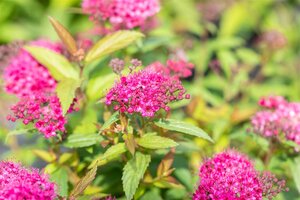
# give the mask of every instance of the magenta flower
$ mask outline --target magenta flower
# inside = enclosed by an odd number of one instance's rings
[[[57,196],[55,189],[56,187],[54,183],[50,182],[48,177],[46,174],[40,173],[38,169],[31,168],[29,169],[23,167],[20,163],[16,163],[8,161],[0,161],[0,200],[15,200],[20,199],[43,200],[54,200]]]
[[[199,174],[200,178],[199,186],[193,195],[193,200],[260,200],[264,197],[271,198],[277,195],[281,191],[285,189],[285,181],[278,181],[275,176],[270,173],[264,173],[261,178],[258,171],[256,171],[251,161],[245,156],[232,150],[231,150],[218,154],[204,162],[200,168]]]
[[[18,54],[11,59],[9,65],[5,68],[4,72],[4,76],[5,88],[8,93],[14,94],[20,97],[26,95],[30,95],[33,93],[45,92],[49,92],[54,91],[56,85],[56,81],[52,77],[47,69],[42,65],[37,62],[25,49],[21,49]],[[39,40],[30,43],[30,44],[46,48],[61,53],[62,49],[61,45],[43,40]]]
[[[100,21],[104,22],[109,21],[115,29],[122,29],[120,28],[130,29],[144,25],[147,19],[153,16],[158,12],[160,8],[159,4],[159,0],[83,0],[82,7],[84,12],[90,15],[92,20]]]
[[[15,105],[11,107],[12,113],[13,111],[13,116],[7,116],[8,120],[12,121],[16,121],[17,119],[21,119],[24,124],[26,125],[30,123],[34,123],[36,128],[46,137],[44,138],[49,138],[55,136],[57,131],[65,132],[65,128],[64,125],[66,124],[67,120],[64,118],[59,100],[56,96],[49,96],[41,94],[42,95],[32,95],[21,98],[19,102]],[[69,111],[73,111],[72,105]]]
[[[146,69],[141,71],[131,74],[126,77],[122,76],[120,81],[116,83],[114,87],[110,89],[110,90],[106,96],[106,105],[113,105],[115,110],[119,110],[121,112],[125,112],[130,114],[135,113],[139,113],[145,117],[153,117],[158,110],[163,109],[168,112],[170,108],[167,105],[168,103],[186,98],[190,96],[185,94],[186,92],[181,83],[178,79],[168,76],[162,74],[149,69]]]
[[[279,134],[283,134],[287,140],[290,140],[300,145],[300,103],[291,102],[287,102],[283,97],[274,97],[272,96],[268,98],[262,98],[258,103],[266,110],[259,111],[252,117],[251,121],[254,132],[265,137],[276,137],[277,139]]]
[[[47,68],[40,64],[24,49],[21,49],[19,53],[14,57],[12,57],[9,65],[5,69],[4,79],[6,91],[9,93],[15,94],[19,98],[19,102],[11,107],[14,116],[8,116],[7,119],[15,122],[17,119],[21,119],[25,125],[33,122],[35,126],[46,138],[54,137],[58,131],[64,132],[65,130],[64,126],[67,122],[66,118],[63,115],[61,106],[58,98],[55,93],[56,83],[55,79],[50,74]],[[58,44],[54,44],[50,42],[42,40],[31,42],[31,45],[35,45],[50,49],[60,53],[62,52],[62,47]],[[69,111],[73,111],[73,103]]]
[[[191,76],[192,75],[192,71],[194,68],[194,64],[191,63],[181,59],[182,60],[167,60],[167,62],[166,66],[159,62],[155,62],[149,65],[148,68],[154,69],[156,71],[169,75],[180,78],[186,78]]]
[[[279,107],[280,105],[284,105],[288,102],[283,98],[285,97],[279,96],[271,96],[267,97],[264,97],[259,100],[259,105],[262,107],[271,109],[275,109]]]

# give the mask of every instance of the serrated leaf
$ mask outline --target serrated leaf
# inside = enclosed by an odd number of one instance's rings
[[[110,127],[111,125],[119,120],[119,112],[115,112],[115,114],[114,112],[106,122],[105,120],[105,122],[102,126],[100,130],[101,131],[102,131]]]
[[[79,74],[72,65],[65,57],[60,54],[46,48],[40,47],[38,47],[33,45],[31,46],[25,46],[25,49],[40,63],[47,68],[52,76],[55,80],[59,81],[66,78],[71,78],[75,79],[75,80],[79,78]]]
[[[71,199],[73,198],[75,199],[88,187],[95,178],[97,171],[97,166],[94,166],[82,179],[78,182],[72,191],[70,195]]]
[[[73,134],[69,136],[66,143],[63,145],[70,148],[78,148],[91,146],[97,143],[100,143],[103,139],[103,137],[99,135],[95,134]]]
[[[119,158],[121,154],[125,153],[127,151],[125,143],[119,143],[117,144],[112,146],[106,150],[106,152],[97,159],[93,161],[89,168],[94,167],[92,166],[99,165],[97,166],[103,165],[115,159]]]
[[[159,136],[153,135],[146,135],[142,137],[137,141],[137,142],[139,146],[141,146],[145,148],[152,149],[160,149],[174,147],[178,145],[176,142],[171,139]]]
[[[86,62],[90,62],[103,56],[109,54],[125,47],[140,38],[143,37],[143,34],[139,32],[135,31],[127,31],[122,30],[124,31],[118,31],[108,35],[98,41],[89,51],[86,56],[85,60]]]
[[[207,140],[211,142],[213,142],[213,141],[209,135],[201,129],[200,128],[190,124],[186,123],[185,122],[173,119],[162,119],[155,121],[155,125],[157,125],[157,126],[165,129],[179,132],[194,136],[196,136]]]
[[[65,113],[69,110],[70,106],[73,102],[75,97],[75,93],[77,89],[80,85],[81,84],[79,80],[77,79],[78,80],[67,78],[65,79],[63,79],[57,84],[56,91],[58,97],[61,105],[62,106],[63,114],[67,114]]]
[[[123,170],[122,183],[123,181],[123,187],[127,200],[131,200],[133,197],[137,189],[141,179],[142,179],[147,168],[151,160],[151,156],[149,155],[145,155],[139,152],[137,152],[133,158],[129,161],[126,164]]]
[[[54,18],[49,16],[49,18],[48,16],[50,22],[54,28],[56,32],[60,38],[61,40],[64,44],[69,52],[73,55],[78,51],[77,46],[75,40],[67,29],[55,19]]]
[[[57,184],[58,194],[63,197],[69,196],[68,195],[68,173],[66,169],[64,168],[60,168],[57,170],[52,174],[51,173],[50,179],[56,183]]]

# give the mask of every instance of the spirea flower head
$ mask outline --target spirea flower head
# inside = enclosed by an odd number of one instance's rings
[[[19,163],[16,163],[8,161],[0,161],[0,200],[17,200],[21,199],[40,200],[54,200],[56,197],[55,184],[49,181],[49,179],[47,175],[39,172],[38,169],[33,169],[35,168],[28,169],[24,167]]]
[[[110,90],[106,96],[106,105],[113,105],[115,110],[119,110],[120,112],[133,113],[139,113],[143,116],[148,117],[153,117],[158,110],[163,109],[167,111],[169,110],[168,103],[190,97],[184,93],[187,93],[179,80],[156,71],[148,69],[133,73],[127,76],[122,76],[118,82]]]
[[[30,123],[34,123],[35,128],[36,128],[47,138],[51,137],[56,136],[57,131],[65,132],[65,128],[64,126],[67,121],[63,115],[61,106],[59,100],[56,95],[52,96],[42,94],[40,95],[33,95],[22,97],[18,103],[11,108],[12,112],[13,112],[13,116],[7,116],[8,120],[15,121],[18,119],[22,120],[25,125]],[[69,111],[71,112],[73,108],[73,104]]]
[[[160,8],[159,4],[159,0],[83,0],[82,7],[84,12],[90,15],[92,20],[109,21],[115,29],[125,28],[126,29],[132,29],[132,28],[144,25],[146,20],[150,17],[154,16],[158,12]]]
[[[8,93],[14,94],[20,97],[25,95],[29,95],[33,93],[36,93],[48,91],[54,91],[56,85],[56,81],[52,77],[47,69],[42,65],[37,62],[25,49],[21,49],[19,53],[15,56],[10,59],[9,65],[5,68],[4,72],[4,76],[5,88]],[[35,41],[29,44],[50,49],[60,53],[62,50],[60,45],[55,43],[50,42],[45,40],[38,40],[40,41]]]
[[[191,76],[192,75],[192,71],[194,67],[194,64],[191,63],[184,60],[167,60],[167,62],[166,66],[159,62],[155,62],[149,65],[148,68],[151,68],[155,70],[156,71],[161,72],[165,74],[180,78],[186,78]]]
[[[264,97],[259,100],[259,105],[262,107],[272,109],[274,109],[278,108],[280,105],[284,105],[288,102],[283,98],[285,97],[279,96],[267,96],[269,97]]]
[[[274,182],[268,182],[272,185],[267,185],[266,188],[263,184],[265,179],[270,181],[275,180],[271,174],[272,173],[265,174],[263,179],[260,178],[259,172],[256,171],[251,161],[245,156],[237,152],[232,150],[227,151],[216,155],[214,157],[205,161],[200,168],[199,174],[200,178],[199,186],[193,196],[193,200],[259,200],[263,198],[263,194],[271,198],[279,193],[284,187],[280,186],[280,191],[277,186],[273,187]]]
[[[300,103],[290,102],[286,101],[283,97],[271,97],[269,98],[262,98],[259,103],[265,109],[256,113],[252,118],[251,121],[254,132],[265,137],[276,137],[280,134],[283,134],[286,139],[294,142],[300,145]]]

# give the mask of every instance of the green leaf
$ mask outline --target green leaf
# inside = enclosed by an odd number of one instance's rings
[[[94,104],[92,105],[87,105],[85,109],[81,115],[81,119],[80,122],[78,122],[74,129],[73,133],[78,133],[91,134],[97,132],[97,126],[96,128],[97,118],[97,113],[98,111],[94,108]]]
[[[73,134],[69,136],[66,143],[63,145],[69,148],[78,148],[91,146],[102,141],[103,139],[103,137],[99,135],[95,134]]]
[[[36,129],[18,129],[20,130],[15,130],[11,131],[8,133],[7,134],[5,139],[5,143],[7,143],[7,142],[9,138],[9,137],[13,136],[26,134],[30,133],[34,133],[32,132]]]
[[[113,33],[106,36],[97,42],[89,51],[86,56],[85,61],[88,62],[88,63],[101,57],[116,51],[123,48],[127,46],[138,39],[139,39],[144,36],[142,33],[135,31],[118,31]]]
[[[55,162],[56,157],[54,153],[53,152],[49,152],[44,150],[37,149],[33,149],[32,152],[34,154],[41,159],[49,163],[53,162],[54,160]]]
[[[159,191],[153,190],[146,192],[141,198],[140,200],[163,200],[159,193]]]
[[[131,200],[133,197],[138,187],[140,181],[143,177],[146,170],[149,164],[151,159],[151,155],[145,155],[139,152],[137,152],[134,158],[127,162],[123,170],[123,177],[122,175],[123,187],[127,200]]]
[[[213,141],[209,135],[201,129],[200,128],[190,124],[186,123],[185,122],[173,119],[160,119],[155,122],[155,126],[156,124],[157,126],[165,129],[179,132],[194,136],[196,136],[207,140],[211,142],[213,142]]]
[[[54,181],[57,185],[58,190],[58,194],[63,197],[69,196],[68,195],[68,173],[66,169],[64,168],[60,168],[54,172],[50,177],[51,181]]]
[[[89,99],[93,100],[97,100],[103,97],[107,92],[113,85],[115,80],[116,80],[117,76],[117,75],[113,73],[107,75],[101,76],[91,79],[88,83],[86,92]]]
[[[94,166],[82,179],[78,182],[72,191],[70,195],[71,197],[71,199],[75,199],[88,187],[95,178],[97,171],[97,166]]]
[[[65,57],[60,54],[46,48],[34,46],[30,46],[26,46],[25,48],[36,60],[47,68],[52,76],[58,81],[67,78],[79,79],[79,74],[72,65]]]
[[[77,88],[80,86],[81,82],[78,79],[74,80],[76,79],[65,78],[67,79],[63,79],[57,84],[56,91],[58,97],[61,105],[62,106],[63,114],[67,114],[66,113],[70,107],[71,103],[72,104],[75,97],[75,93]]]
[[[101,166],[99,165],[103,165],[115,159],[119,158],[121,154],[125,153],[127,151],[125,143],[119,143],[115,145],[114,145],[107,149],[105,153],[97,159],[93,161],[89,168],[91,168],[96,165]]]
[[[231,76],[232,68],[234,68],[235,67],[237,63],[237,59],[236,57],[231,51],[227,50],[220,50],[217,54],[219,60],[223,69],[224,69],[226,76],[229,77]]]
[[[159,136],[151,135],[146,135],[142,137],[137,141],[137,142],[139,146],[141,146],[145,148],[152,149],[158,149],[174,147],[178,145],[178,143],[177,143],[171,139]]]
[[[111,125],[119,120],[119,113],[118,111],[116,112],[110,116],[110,118],[106,121],[105,122],[102,126],[100,130],[101,131],[102,131],[110,127]]]
[[[294,182],[299,193],[300,195],[300,157],[298,157],[294,159],[294,162],[290,161],[289,163],[292,173],[292,177],[293,175]]]
[[[178,200],[183,199],[191,193],[188,194],[186,190],[184,189],[175,188],[167,190],[166,195],[165,193],[165,198],[168,199]]]

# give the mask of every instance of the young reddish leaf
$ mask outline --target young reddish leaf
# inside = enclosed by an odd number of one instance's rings
[[[49,16],[49,20],[54,28],[56,32],[66,47],[69,52],[74,56],[78,51],[77,46],[75,40],[67,29],[55,19],[53,17]]]
[[[165,175],[170,169],[172,165],[174,160],[175,148],[172,148],[169,153],[165,155],[165,156],[160,163],[157,169],[157,176],[159,177]]]

